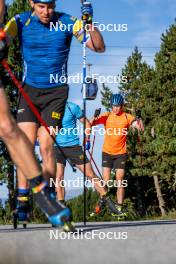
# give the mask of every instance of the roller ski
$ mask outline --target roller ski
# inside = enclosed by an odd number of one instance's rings
[[[19,224],[22,224],[24,229],[25,228],[27,227],[27,224],[30,220],[30,216],[31,212],[30,212],[29,195],[29,191],[27,190],[20,190],[17,197],[16,209],[13,212],[13,225],[14,229],[17,229]]]
[[[53,194],[48,186],[46,180],[45,182],[41,176],[38,177],[30,181],[31,188],[33,193],[34,193],[36,203],[41,210],[45,214],[52,226],[57,227],[63,227],[64,232],[74,232],[75,230],[74,226],[73,225],[70,220],[71,214],[71,210],[65,206],[60,202],[56,201],[53,195]]]

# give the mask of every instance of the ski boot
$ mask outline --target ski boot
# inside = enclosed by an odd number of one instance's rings
[[[66,205],[66,201],[64,200],[57,200],[55,201],[59,204],[61,204],[66,208],[67,207],[70,211],[69,221],[72,226],[74,225],[74,222],[72,220],[72,213],[70,208],[68,208],[70,207]],[[52,227],[56,227],[59,225],[52,224]],[[68,221],[67,224],[68,226]]]
[[[127,212],[126,212],[121,208],[123,207],[119,205],[114,202],[113,201],[108,193],[106,194],[101,198],[103,198],[106,205],[110,211],[112,216],[117,217],[118,220],[124,220],[126,218],[127,214]]]
[[[21,189],[18,190],[17,203],[16,208],[13,212],[13,223],[14,229],[17,229],[18,225],[18,224],[22,224],[24,228],[26,228],[28,223],[30,219],[30,212],[29,195],[29,190]]]
[[[37,205],[38,205],[53,226],[62,226],[64,231],[69,232],[74,232],[75,230],[73,225],[71,224],[70,219],[71,212],[69,208],[65,207],[61,202],[56,201],[53,195],[48,186],[46,181],[44,181],[42,175],[30,180],[30,186],[35,197]]]
[[[103,213],[105,209],[106,204],[104,198],[103,197],[99,199],[99,201],[94,210],[90,215],[90,217],[97,216],[103,214]]]

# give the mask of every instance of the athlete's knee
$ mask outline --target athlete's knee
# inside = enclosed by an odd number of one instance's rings
[[[2,118],[4,119],[0,121],[0,137],[5,140],[8,139],[14,138],[16,136],[18,129],[16,124],[12,117],[4,117],[6,118]]]
[[[116,181],[122,181],[124,179],[125,175],[125,173],[123,172],[118,172],[120,173],[116,173]]]
[[[96,176],[92,168],[90,168],[86,170],[86,176],[90,179],[96,178]]]
[[[61,188],[65,187],[64,176],[62,173],[58,173],[57,171],[56,180],[56,186],[57,188]]]
[[[53,145],[49,144],[41,144],[40,147],[40,151],[43,158],[48,158],[53,157],[54,159],[54,152]]]
[[[61,173],[57,172],[57,173],[56,177],[58,182],[60,182],[64,179],[64,175]]]

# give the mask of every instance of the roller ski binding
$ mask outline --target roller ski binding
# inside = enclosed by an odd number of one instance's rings
[[[126,220],[128,216],[128,212],[126,208],[123,207],[123,206],[116,203],[115,206],[116,208],[118,213],[112,212],[111,214],[112,216],[117,218],[118,221],[122,221]]]

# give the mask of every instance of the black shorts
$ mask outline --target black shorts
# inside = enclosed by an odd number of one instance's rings
[[[64,164],[62,165],[66,166],[66,161],[68,160],[70,161],[72,165],[83,165],[84,163],[84,153],[82,147],[78,145],[74,145],[76,146],[64,147],[57,148],[59,147],[55,147],[55,151],[56,161],[58,163]],[[87,156],[86,157],[86,163],[89,163]]]
[[[63,115],[64,115],[65,107],[66,102],[68,97],[68,92],[69,88],[67,84],[61,87],[46,89],[40,89],[29,86],[25,84],[24,89],[39,112],[43,120],[46,122],[47,126],[51,126],[61,128]],[[20,95],[18,110],[17,115],[17,121],[18,123],[25,122],[33,122],[38,124],[40,123],[28,105],[26,101],[23,96]]]
[[[128,154],[111,155],[107,153],[103,152],[102,155],[102,167],[105,167],[113,169],[125,169],[127,158],[128,160]]]

